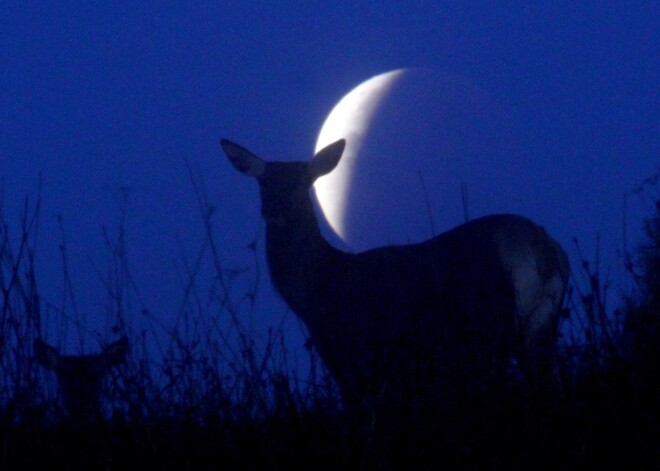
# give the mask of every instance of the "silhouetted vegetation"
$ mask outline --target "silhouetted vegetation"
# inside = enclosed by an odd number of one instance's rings
[[[124,216],[116,236],[106,235],[109,263],[104,281],[110,301],[107,332],[86,331],[75,310],[73,289],[65,267],[63,272],[65,292],[58,307],[40,297],[35,264],[40,204],[27,204],[15,228],[0,214],[0,469],[277,469],[299,466],[310,469],[408,469],[444,466],[456,469],[583,469],[599,466],[606,469],[655,469],[660,458],[660,299],[660,187],[653,178],[642,189],[656,206],[645,224],[645,243],[627,257],[627,268],[635,287],[620,307],[607,306],[608,287],[601,282],[598,264],[583,259],[581,266],[572,266],[572,287],[562,321],[556,386],[526,384],[515,369],[476,393],[447,390],[443,404],[412,414],[389,414],[386,404],[366,410],[342,410],[334,383],[310,348],[307,372],[298,370],[289,356],[283,330],[275,327],[260,339],[250,327],[249,318],[260,319],[254,303],[258,280],[248,282],[255,271],[241,272],[224,267],[214,228],[214,209],[208,202],[198,179],[194,180],[206,236],[194,261],[182,263],[182,301],[174,327],[169,327],[143,304],[131,275],[125,240]],[[78,353],[94,353],[125,335],[131,347],[126,362],[108,371],[99,417],[89,421],[71,420],[60,400],[54,375],[36,362],[33,341],[42,337],[64,349],[72,349],[57,333],[66,332],[65,323],[88,341]],[[208,263],[214,273],[210,280],[201,279],[200,263]],[[255,255],[260,248],[256,242],[246,249]],[[63,266],[67,266],[66,243],[62,244]]]

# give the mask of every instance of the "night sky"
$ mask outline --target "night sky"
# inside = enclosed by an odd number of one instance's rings
[[[226,137],[268,157],[310,159],[320,127],[330,110],[344,94],[369,77],[404,66],[442,70],[478,85],[506,109],[519,143],[539,164],[531,167],[544,178],[543,191],[553,196],[553,211],[581,208],[569,222],[558,224],[546,216],[540,222],[553,232],[573,258],[572,235],[602,237],[607,265],[615,273],[620,260],[624,195],[659,169],[660,8],[656,1],[598,2],[278,2],[68,2],[0,2],[0,166],[4,216],[15,236],[24,197],[35,202],[40,178],[43,204],[38,242],[37,278],[44,301],[60,307],[63,285],[59,248],[62,238],[56,218],[61,215],[78,306],[93,330],[104,324],[107,297],[96,269],[105,274],[107,259],[102,227],[115,234],[119,223],[122,193],[129,199],[126,223],[129,263],[145,307],[166,324],[177,314],[183,296],[182,261],[195,258],[205,234],[186,164],[201,172],[211,203],[216,206],[216,236],[226,268],[251,267],[250,245],[261,228],[256,185],[234,170],[219,149],[219,138]],[[284,311],[269,288],[264,269],[261,308],[271,314],[256,321],[266,325]],[[631,198],[628,226],[632,241],[639,238],[641,217],[650,210]]]

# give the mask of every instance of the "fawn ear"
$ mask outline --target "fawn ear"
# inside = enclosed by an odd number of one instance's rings
[[[103,362],[109,366],[115,366],[123,363],[128,352],[128,341],[127,337],[123,337],[115,342],[109,345],[102,351],[101,356]]]
[[[250,176],[258,177],[264,174],[266,165],[264,161],[246,149],[232,142],[222,138],[221,145],[224,151],[235,168],[241,172]]]
[[[60,359],[60,355],[58,351],[53,347],[47,344],[39,339],[35,339],[34,344],[34,351],[36,360],[42,365],[46,367],[51,369],[55,369],[58,367]]]
[[[322,149],[315,155],[310,163],[311,165],[311,172],[315,178],[326,174],[332,171],[336,167],[339,162],[345,148],[346,143],[345,139],[341,139],[331,144],[330,144]]]

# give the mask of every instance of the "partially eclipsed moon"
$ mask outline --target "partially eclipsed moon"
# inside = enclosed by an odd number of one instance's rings
[[[346,240],[344,211],[346,211],[348,190],[361,146],[374,116],[379,106],[401,76],[406,73],[406,69],[399,69],[378,75],[360,84],[341,99],[328,116],[321,129],[316,145],[315,153],[335,141],[342,138],[346,139],[346,147],[338,167],[331,173],[318,179],[314,185],[316,194],[322,210],[329,224],[342,239]]]
[[[466,77],[443,71],[416,68],[392,71],[375,77],[361,84],[342,99],[331,112],[321,130],[317,145],[319,149],[340,138],[348,140],[344,156],[335,170],[318,180],[315,186],[317,200],[329,226],[350,250],[358,252],[381,246],[420,242],[478,216],[498,212],[511,212],[535,216],[536,208],[530,208],[538,199],[538,191],[531,187],[530,171],[522,172],[526,165],[533,165],[536,161],[523,157],[517,150],[503,109],[484,89]]]

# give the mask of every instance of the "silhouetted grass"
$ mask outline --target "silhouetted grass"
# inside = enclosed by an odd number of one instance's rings
[[[512,374],[480,394],[445,394],[446,401],[409,415],[392,413],[385,405],[366,410],[342,410],[335,385],[311,349],[308,371],[297,371],[288,355],[283,329],[275,326],[259,339],[247,320],[261,315],[254,306],[260,273],[227,269],[216,243],[213,208],[208,202],[199,179],[192,175],[206,236],[193,260],[180,260],[182,299],[174,326],[167,325],[144,305],[132,276],[126,247],[125,204],[116,236],[106,233],[109,267],[99,271],[113,308],[108,315],[109,332],[87,332],[75,322],[73,292],[67,269],[63,270],[68,301],[57,308],[39,297],[35,264],[39,206],[26,203],[17,227],[12,229],[0,211],[0,458],[0,469],[221,469],[288,469],[295,466],[311,469],[400,469],[445,467],[451,469],[582,469],[598,466],[607,469],[656,469],[660,454],[660,262],[660,199],[656,182],[650,179],[645,190],[654,196],[655,211],[646,223],[647,242],[631,257],[628,267],[636,288],[623,305],[610,310],[596,260],[572,267],[572,286],[564,316],[558,356],[558,386],[544,390],[531,387]],[[129,362],[111,370],[105,384],[103,419],[83,424],[69,422],[59,403],[54,375],[38,366],[33,358],[32,340],[51,332],[54,319],[77,331],[107,343],[124,334],[130,339]],[[202,266],[211,267],[211,279],[204,279]],[[256,242],[247,249],[256,258],[258,248]],[[63,265],[67,265],[66,243],[62,243]]]

